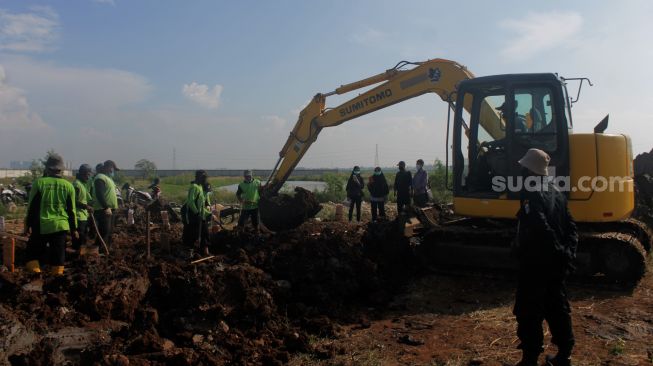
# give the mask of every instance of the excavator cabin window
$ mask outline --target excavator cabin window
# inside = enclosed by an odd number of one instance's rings
[[[497,110],[506,106],[506,94],[503,88],[491,88],[486,90],[480,89],[472,93],[466,93],[464,103],[472,106],[470,118],[470,129],[468,133],[468,163],[463,185],[468,192],[497,194],[492,189],[492,178],[496,176],[505,176],[507,172],[506,134],[508,122]],[[468,103],[467,98],[471,99]]]
[[[555,115],[553,112],[552,90],[548,87],[529,87],[527,88],[516,88],[514,92],[516,109],[514,123],[513,127],[516,143],[522,146],[530,148],[538,148],[551,153],[557,151],[557,145]]]

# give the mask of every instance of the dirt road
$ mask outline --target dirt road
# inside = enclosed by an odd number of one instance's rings
[[[374,319],[345,326],[339,339],[320,339],[315,342],[325,349],[331,350],[333,357],[322,362],[306,355],[297,356],[291,364],[298,365],[512,365],[518,362],[521,355],[515,333],[516,323],[511,311],[516,281],[509,276],[497,276],[490,278],[480,272],[466,275],[429,275],[418,279],[405,288],[405,292],[395,297],[386,310],[374,310],[368,315]],[[573,356],[576,365],[653,365],[653,277],[650,273],[633,291],[600,290],[578,285],[570,285],[574,327],[577,344]],[[555,353],[555,346],[549,344],[551,335],[546,332],[547,353]]]

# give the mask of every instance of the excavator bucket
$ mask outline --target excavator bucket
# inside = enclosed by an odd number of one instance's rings
[[[276,231],[281,231],[293,229],[299,226],[308,219],[313,217],[320,211],[322,207],[313,194],[309,191],[300,187],[296,187],[294,195],[283,194],[271,195],[263,194],[259,203],[260,217],[262,222],[269,230]]]

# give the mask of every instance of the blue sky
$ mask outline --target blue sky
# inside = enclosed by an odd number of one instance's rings
[[[651,133],[653,92],[648,83],[652,79],[653,50],[651,42],[653,3],[645,1],[609,2],[586,1],[502,2],[378,1],[287,1],[263,2],[98,0],[26,1],[0,1],[0,168],[13,160],[32,160],[52,147],[74,165],[86,162],[92,164],[111,158],[127,168],[143,157],[152,160],[161,168],[171,168],[173,147],[177,152],[177,168],[271,168],[301,109],[313,95],[382,72],[402,60],[421,61],[431,58],[448,58],[465,65],[476,75],[524,72],[556,72],[567,77],[590,77],[596,86],[583,89],[580,102],[574,106],[575,132],[587,132],[609,112],[611,125],[607,132],[630,134],[636,154],[653,148]],[[379,144],[381,165],[423,158],[428,161],[444,157],[446,107],[436,96],[426,95],[323,131],[300,165],[308,167],[344,167],[373,164],[375,144]],[[334,106],[356,94],[329,98],[326,105]]]

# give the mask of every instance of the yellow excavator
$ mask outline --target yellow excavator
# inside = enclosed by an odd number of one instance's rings
[[[623,134],[606,134],[607,117],[596,126],[593,133],[573,133],[571,107],[578,99],[584,80],[591,84],[587,78],[566,79],[553,73],[515,74],[475,77],[464,65],[445,59],[433,59],[423,62],[401,62],[387,71],[360,81],[344,85],[331,92],[317,94],[302,111],[283,148],[265,187],[267,194],[276,194],[322,130],[426,93],[436,93],[449,107],[449,112],[453,111],[453,126],[447,116],[447,172],[452,173],[453,210],[458,218],[447,222],[430,221],[422,241],[431,258],[441,258],[445,263],[475,267],[511,267],[509,245],[514,235],[515,220],[519,205],[519,191],[516,180],[521,168],[517,162],[529,148],[540,148],[551,156],[550,178],[568,193],[570,211],[579,224],[581,237],[577,262],[578,274],[590,276],[600,276],[608,281],[636,283],[646,272],[647,253],[651,250],[651,234],[646,225],[629,217],[634,209],[633,159],[630,138]],[[336,107],[326,108],[326,98],[332,95],[345,93],[379,84]],[[579,82],[577,98],[569,97],[567,85],[569,79]],[[449,147],[452,164],[449,168]]]

